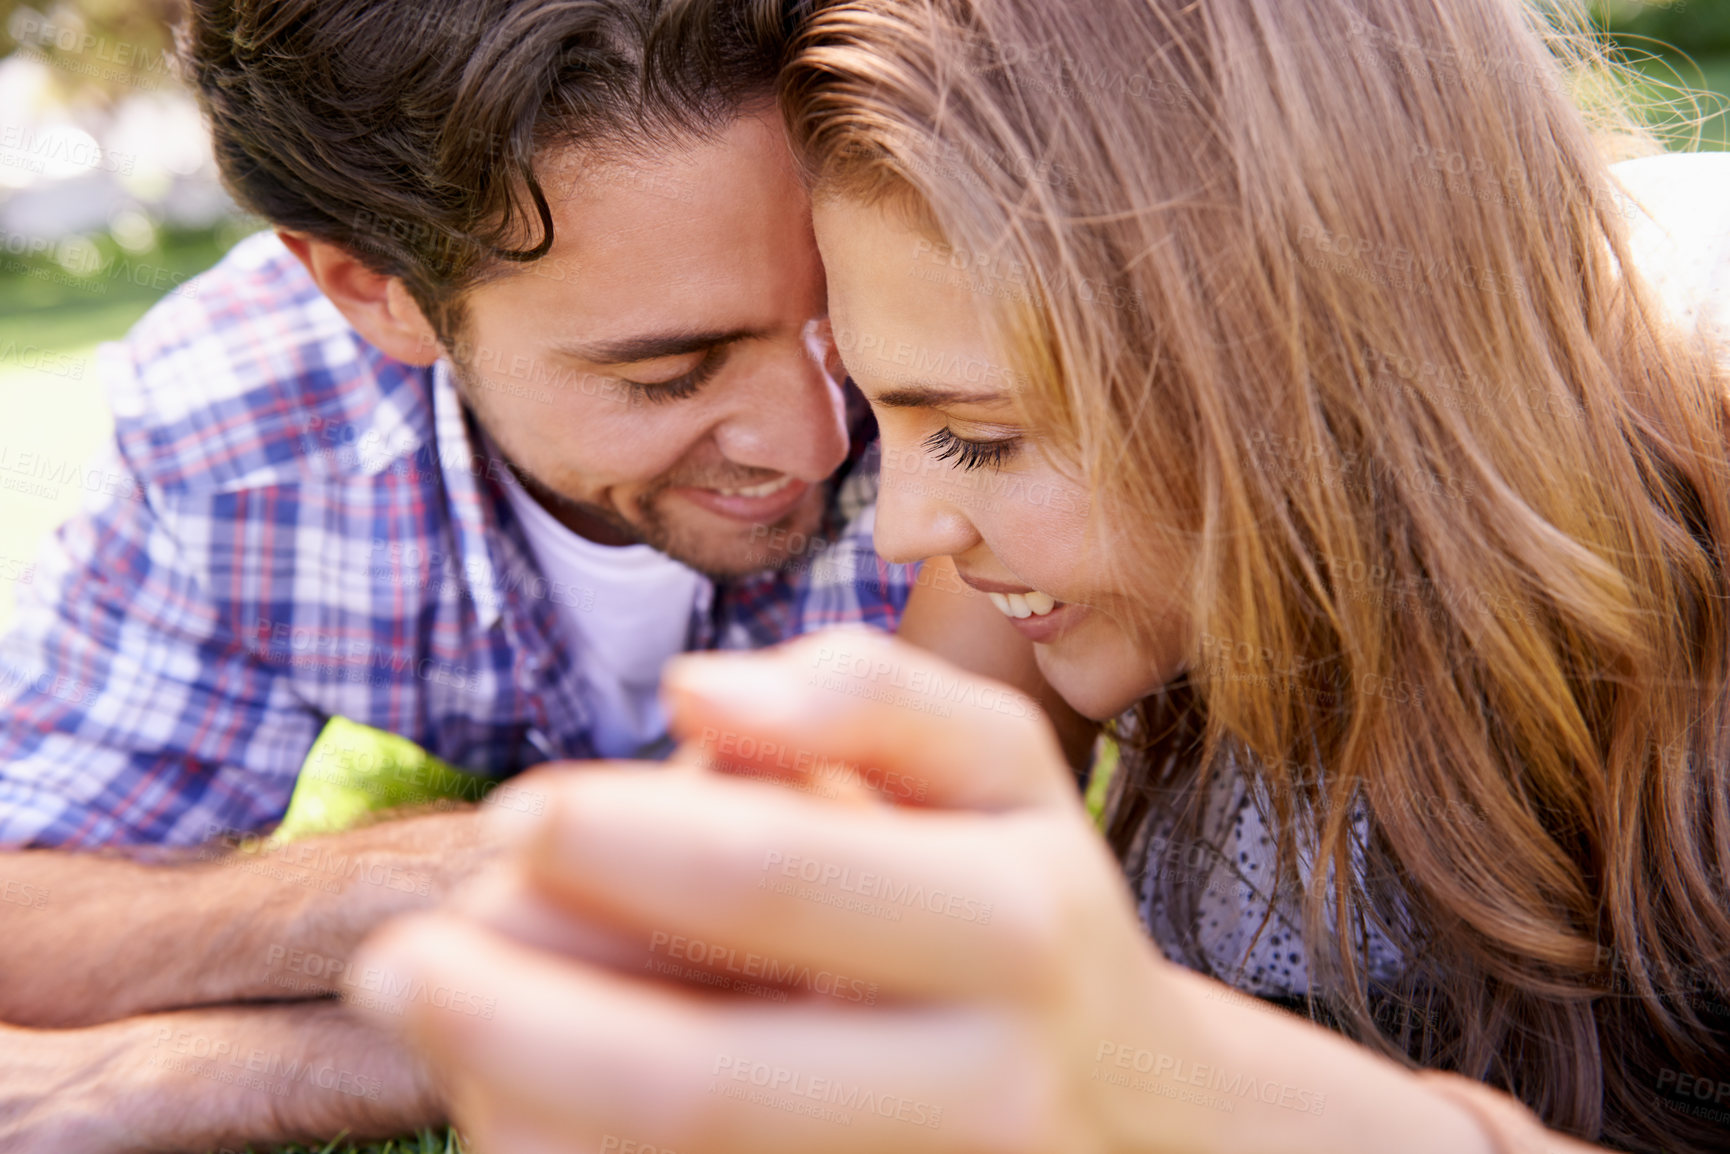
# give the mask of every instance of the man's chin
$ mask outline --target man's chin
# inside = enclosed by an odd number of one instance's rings
[[[804,502],[772,524],[752,524],[711,512],[674,497],[659,506],[654,529],[644,533],[644,540],[668,556],[712,578],[722,581],[810,563],[813,555],[825,544],[814,535],[821,523],[825,500],[825,486],[814,486]]]

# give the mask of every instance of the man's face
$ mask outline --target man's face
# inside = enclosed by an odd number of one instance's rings
[[[462,393],[496,448],[524,474],[531,492],[574,530],[605,544],[644,542],[700,570],[723,577],[781,565],[789,558],[769,544],[816,530],[824,504],[824,482],[844,460],[848,447],[842,389],[824,370],[814,330],[826,311],[824,276],[811,231],[810,209],[777,121],[745,115],[717,138],[653,157],[598,161],[574,152],[556,156],[538,169],[554,215],[556,241],[547,256],[477,288],[467,297],[465,329],[452,352]]]

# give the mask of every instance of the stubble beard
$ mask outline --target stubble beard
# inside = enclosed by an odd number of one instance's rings
[[[810,564],[809,552],[823,518],[830,481],[814,487],[801,503],[773,524],[752,526],[718,547],[715,541],[678,524],[664,509],[674,487],[741,487],[761,482],[762,477],[716,476],[688,479],[678,475],[678,466],[649,484],[634,502],[635,519],[628,518],[614,508],[572,498],[552,488],[510,457],[502,448],[479,407],[473,403],[473,377],[469,367],[453,362],[453,374],[470,416],[485,436],[486,451],[496,455],[535,500],[575,531],[570,521],[597,523],[609,529],[625,543],[644,544],[713,580],[722,581]]]

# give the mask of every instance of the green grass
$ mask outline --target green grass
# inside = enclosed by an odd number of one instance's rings
[[[360,1145],[345,1142],[340,1137],[321,1147],[288,1146],[277,1149],[269,1154],[464,1154],[464,1147],[454,1130],[425,1130],[416,1136]],[[247,1147],[244,1154],[256,1154],[251,1147]]]
[[[194,231],[165,231],[157,248],[142,254],[125,253],[106,237],[95,240],[95,256],[73,264],[70,270],[47,256],[5,256],[0,259],[0,348],[11,342],[55,350],[79,348],[121,336],[165,294],[155,284],[176,285],[215,264],[235,241],[261,226],[254,220]]]

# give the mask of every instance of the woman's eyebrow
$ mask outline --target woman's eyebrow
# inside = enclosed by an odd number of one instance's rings
[[[921,383],[912,383],[885,390],[874,397],[875,403],[887,407],[905,408],[940,407],[960,405],[998,406],[1010,403],[1009,395],[1001,391],[968,391]]]

